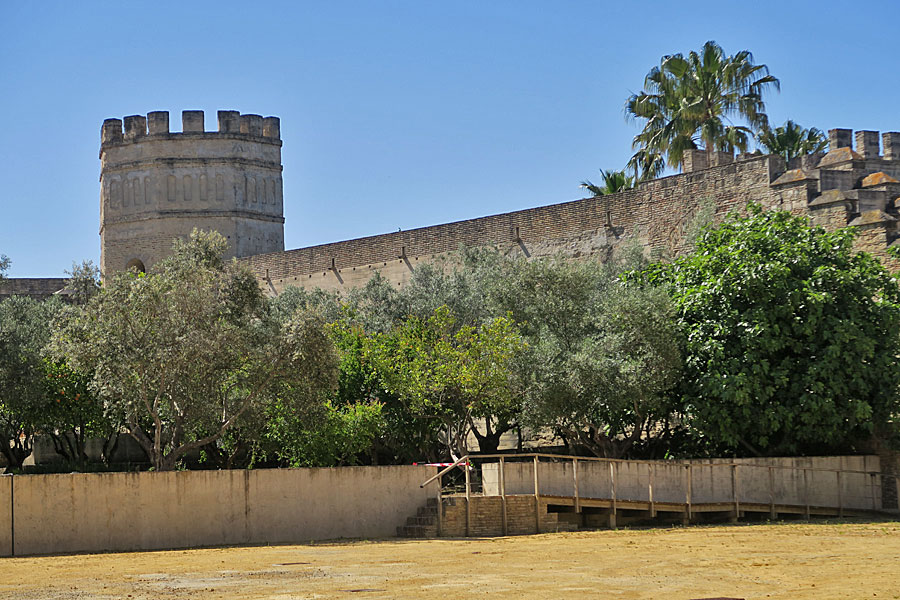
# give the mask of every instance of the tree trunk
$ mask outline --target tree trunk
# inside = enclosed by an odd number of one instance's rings
[[[101,459],[105,466],[109,467],[112,461],[112,457],[118,447],[120,434],[117,432],[112,432],[105,440],[101,452]]]
[[[476,437],[479,445],[479,452],[485,454],[496,454],[499,449],[499,445],[502,435],[516,426],[508,423],[499,426],[493,431],[488,420],[485,434],[483,434],[473,427],[472,431]]]
[[[7,472],[14,469],[21,470],[25,459],[32,454],[31,445],[27,443],[23,444],[17,442],[14,446],[4,443],[0,451],[7,460]]]

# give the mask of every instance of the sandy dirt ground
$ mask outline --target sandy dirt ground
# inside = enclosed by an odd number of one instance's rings
[[[113,554],[54,556],[0,559],[0,598],[31,599],[133,598],[294,599],[317,598],[512,598],[622,598],[687,599],[720,597],[758,599],[900,598],[900,522],[745,525],[562,533],[519,537],[468,539],[356,541],[291,546],[241,547]]]

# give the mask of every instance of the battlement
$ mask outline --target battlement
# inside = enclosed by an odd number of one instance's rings
[[[864,159],[879,158],[886,160],[900,160],[900,132],[886,132],[879,135],[878,131],[863,130],[854,132],[850,129],[839,129],[829,129],[829,152],[833,152],[841,148],[847,148]],[[883,155],[880,153],[883,147]]]
[[[182,135],[197,135],[212,136],[225,134],[231,136],[245,136],[267,141],[280,140],[280,118],[272,116],[266,117],[255,114],[241,114],[237,111],[218,111],[218,131],[206,131],[204,111],[194,110],[184,110],[182,114],[182,132],[170,132],[168,111],[154,111],[145,115],[129,115],[123,119],[111,118],[104,121],[101,130],[101,145],[129,143],[146,138],[177,136]]]
[[[889,161],[900,161],[900,132],[886,132],[881,135],[879,131],[862,130],[854,132],[850,129],[836,128],[828,131],[829,148],[827,154],[814,154],[794,159],[788,169],[800,168],[807,171],[819,166],[828,166],[853,160],[878,159]],[[691,173],[748,159],[754,154],[739,154],[735,157],[731,152],[708,152],[703,149],[689,149],[684,151],[683,160],[683,173]],[[818,164],[824,157],[826,162]]]

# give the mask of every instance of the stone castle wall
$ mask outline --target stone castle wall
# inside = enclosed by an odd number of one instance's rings
[[[533,257],[556,253],[604,260],[625,243],[639,243],[648,252],[671,257],[684,251],[699,212],[709,206],[716,220],[731,212],[743,210],[749,201],[809,217],[812,224],[832,230],[850,225],[858,228],[857,248],[874,253],[896,270],[900,266],[886,253],[897,237],[898,208],[895,204],[900,194],[900,134],[892,132],[882,135],[884,154],[880,154],[879,132],[857,131],[855,152],[851,129],[830,130],[830,152],[794,159],[788,166],[780,156],[709,154],[701,150],[687,151],[684,173],[639,184],[636,188],[614,194],[434,226],[243,258],[269,294],[276,294],[288,286],[342,290],[364,285],[376,271],[399,286],[406,282],[417,264],[432,261],[464,246],[492,246]]]
[[[125,117],[124,123],[118,119],[106,119],[101,130],[101,271],[105,274],[131,267],[148,268],[170,252],[173,238],[187,236],[194,227],[219,230],[230,242],[230,256],[240,257],[284,250],[280,123],[279,118],[240,114],[234,111],[218,111],[218,131],[206,132],[203,111],[183,111],[182,132],[170,133],[168,111]]]
[[[40,300],[45,299],[64,290],[68,282],[67,278],[9,278],[0,281],[0,300],[13,296],[28,296]]]
[[[624,244],[637,243],[650,254],[674,256],[685,250],[699,214],[710,212],[716,220],[755,201],[767,208],[788,210],[830,230],[854,225],[858,231],[857,248],[873,253],[896,271],[900,265],[887,251],[898,243],[900,184],[900,133],[834,129],[829,132],[829,153],[799,157],[786,165],[782,157],[687,150],[683,173],[646,182],[620,193],[433,226],[284,251],[279,119],[219,111],[219,132],[204,132],[202,111],[183,112],[183,133],[169,133],[167,112],[125,118],[124,125],[116,118],[103,123],[101,152],[101,270],[106,273],[137,264],[147,268],[170,252],[173,238],[187,236],[194,227],[219,230],[231,242],[231,253],[249,265],[267,294],[277,294],[288,286],[344,290],[363,285],[377,272],[398,285],[405,283],[418,264],[436,260],[464,246],[494,246],[506,252],[535,256],[556,254],[604,260]]]
[[[417,264],[430,261],[464,246],[494,246],[533,257],[561,252],[575,257],[593,256],[603,261],[617,248],[633,240],[649,249],[674,254],[684,249],[686,233],[703,204],[713,205],[718,216],[744,206],[750,199],[770,206],[778,200],[769,185],[783,163],[776,157],[753,157],[695,172],[644,182],[635,189],[597,198],[590,198],[497,215],[281,252],[243,258],[269,293],[277,293],[290,285],[342,290],[362,285],[377,271],[399,285],[405,282]]]

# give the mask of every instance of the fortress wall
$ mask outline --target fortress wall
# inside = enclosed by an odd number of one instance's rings
[[[406,281],[417,263],[432,261],[464,246],[496,246],[504,250],[538,256],[559,252],[574,256],[596,256],[603,261],[612,250],[632,239],[649,249],[676,255],[685,248],[685,237],[700,207],[707,202],[713,204],[718,219],[733,210],[741,210],[749,200],[768,206],[781,206],[785,200],[768,185],[783,169],[783,162],[777,157],[753,157],[733,163],[646,182],[635,189],[597,198],[590,198],[485,217],[244,258],[268,293],[276,294],[288,286],[342,290],[364,285],[376,270],[398,286]]]
[[[6,297],[13,296],[29,296],[38,299],[44,299],[65,288],[68,281],[68,278],[8,278],[0,283],[0,300]]]

